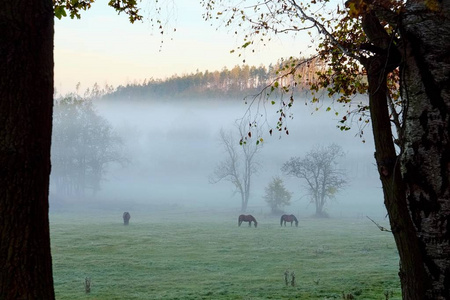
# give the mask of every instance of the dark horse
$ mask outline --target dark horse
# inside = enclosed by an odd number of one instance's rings
[[[282,226],[284,221],[284,225],[286,226],[286,222],[290,222],[292,227],[292,223],[295,222],[295,224],[298,228],[298,221],[296,217],[292,214],[290,215],[283,215],[281,216],[280,225]]]
[[[129,223],[129,221],[131,217],[129,212],[125,212],[124,211],[123,216],[124,225],[128,225]]]
[[[241,226],[242,222],[249,222],[249,226],[251,226],[251,223],[254,222],[255,229],[257,226],[257,222],[255,218],[251,215],[240,215],[238,219],[238,226]]]

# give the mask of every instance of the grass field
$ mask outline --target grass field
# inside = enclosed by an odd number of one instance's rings
[[[255,215],[259,223],[257,228],[249,228],[246,223],[237,227],[237,214],[202,215],[195,213],[151,213],[130,211],[131,215],[130,226],[123,226],[121,212],[103,212],[78,214],[60,213],[50,213],[55,294],[57,299],[249,299],[343,299],[343,293],[353,295],[355,299],[401,299],[398,275],[398,256],[392,235],[381,231],[367,219],[324,219],[304,218],[299,220],[299,227],[280,227],[279,219]],[[91,279],[91,292],[86,295],[84,284],[86,276]],[[289,285],[285,284],[285,270],[289,272]],[[295,286],[290,284],[292,271],[295,273]]]

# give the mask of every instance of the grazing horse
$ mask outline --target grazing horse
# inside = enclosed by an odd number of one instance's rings
[[[125,212],[124,211],[123,216],[124,225],[128,225],[129,223],[129,221],[131,217],[129,212]]]
[[[289,215],[282,215],[281,218],[280,222],[280,226],[283,226],[283,221],[285,226],[286,226],[286,222],[290,222],[292,227],[292,223],[295,222],[295,224],[298,228],[298,221],[296,217],[293,214]]]
[[[251,227],[251,223],[254,222],[255,229],[257,226],[257,222],[255,218],[251,215],[240,215],[238,219],[238,226],[241,226],[242,222],[249,222],[249,226]]]

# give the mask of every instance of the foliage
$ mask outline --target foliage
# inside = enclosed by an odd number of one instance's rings
[[[316,216],[321,217],[326,216],[325,207],[329,199],[333,199],[338,192],[348,183],[343,172],[337,168],[337,160],[345,155],[340,145],[332,144],[326,147],[317,145],[309,152],[303,158],[299,157],[293,157],[283,165],[282,170],[285,174],[296,177],[304,181],[304,185],[311,198],[311,202],[315,204],[316,210]]]
[[[71,0],[53,0],[54,13],[56,18],[60,19],[67,16],[67,10],[71,18],[76,18],[81,19],[81,10],[88,10],[95,1],[96,0],[79,0],[75,1]],[[109,6],[113,8],[119,13],[123,12],[129,16],[129,21],[132,23],[139,20],[142,20],[143,18],[139,11],[140,11],[138,4],[136,0],[110,0],[108,3]]]
[[[267,203],[271,209],[272,213],[277,213],[281,211],[282,207],[290,205],[290,202],[292,195],[285,187],[282,179],[278,177],[274,177],[269,184],[265,189],[265,193],[264,198]]]
[[[319,103],[319,95],[333,97],[336,102],[347,107],[347,113],[342,116],[338,127],[342,130],[349,130],[352,120],[358,120],[361,136],[365,125],[371,122],[375,148],[375,158],[383,189],[384,199],[401,259],[399,276],[402,282],[403,299],[433,299],[448,297],[449,284],[438,280],[448,273],[448,260],[450,248],[446,245],[450,232],[440,226],[440,220],[449,216],[449,211],[439,204],[448,200],[449,191],[447,166],[449,161],[443,159],[448,152],[448,111],[450,105],[448,95],[449,26],[449,3],[444,1],[362,0],[349,0],[345,2],[345,8],[332,1],[324,0],[301,2],[294,0],[238,2],[205,0],[206,19],[223,18],[226,26],[235,26],[236,30],[244,33],[242,50],[246,49],[258,40],[265,41],[271,34],[308,32],[317,50],[317,55],[328,67],[318,73],[320,80],[310,85],[312,103]],[[278,111],[282,124],[288,114],[286,104],[281,104],[282,108]],[[356,95],[367,93],[368,103],[354,101]],[[279,84],[273,87],[289,94],[292,83],[286,87]],[[213,12],[217,7],[217,17]]]
[[[107,120],[96,113],[91,100],[72,94],[57,100],[54,107],[54,113],[52,145],[52,182],[59,194],[83,196],[87,190],[99,191],[106,171],[106,166],[111,163],[126,164],[126,159],[122,151],[122,143],[120,138],[113,130]]]
[[[231,182],[235,188],[235,193],[239,193],[241,196],[241,211],[245,213],[250,196],[252,175],[257,172],[259,163],[256,160],[256,155],[260,149],[261,145],[246,142],[236,143],[232,133],[227,133],[222,129],[220,132],[220,136],[221,142],[224,147],[226,157],[223,161],[219,162],[209,179],[210,183],[216,183],[225,180]]]
[[[370,122],[369,106],[365,101],[357,100],[356,96],[366,93],[368,89],[366,70],[367,59],[384,51],[380,44],[374,43],[364,30],[361,19],[364,13],[380,11],[380,15],[386,18],[380,21],[385,34],[379,38],[384,43],[388,42],[394,46],[398,45],[398,32],[395,21],[403,6],[403,2],[393,0],[367,5],[363,0],[346,1],[347,10],[333,2],[321,0],[309,2],[298,2],[294,0],[270,1],[255,1],[243,5],[239,2],[229,1],[213,1],[205,0],[201,2],[206,10],[204,16],[205,20],[222,19],[226,26],[233,26],[235,34],[242,38],[243,44],[235,49],[240,53],[252,47],[258,47],[271,40],[274,34],[310,35],[310,47],[316,47],[317,53],[308,60],[291,58],[280,65],[277,72],[278,78],[272,82],[269,92],[256,95],[262,99],[269,99],[273,90],[286,94],[292,100],[296,87],[307,85],[311,93],[310,102],[316,106],[323,97],[330,97],[338,104],[347,107],[347,112],[343,115],[337,127],[341,130],[349,130],[354,120],[358,124],[362,138],[365,126]],[[392,120],[399,128],[400,124],[399,116],[403,103],[400,99],[398,69],[394,66],[387,65],[392,73],[388,80]],[[281,119],[276,127],[288,134],[288,130],[283,121],[289,116],[288,111],[293,102],[280,100],[278,113]],[[310,64],[312,59],[321,66],[316,69],[314,79],[308,78],[297,71],[306,64]],[[399,56],[392,50],[391,62]],[[326,105],[326,111],[334,110],[332,105]],[[271,100],[274,105],[276,100]]]

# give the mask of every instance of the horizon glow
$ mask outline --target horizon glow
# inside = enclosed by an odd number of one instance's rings
[[[144,21],[131,24],[125,14],[118,15],[112,8],[108,7],[106,0],[97,0],[88,11],[83,12],[80,20],[67,17],[60,20],[55,19],[55,46],[54,50],[55,68],[55,87],[57,94],[64,94],[75,91],[78,81],[83,91],[97,83],[101,88],[107,84],[115,87],[135,83],[140,83],[147,79],[164,79],[174,76],[199,72],[221,70],[225,67],[230,69],[237,65],[246,64],[252,66],[268,65],[282,58],[306,55],[307,43],[301,43],[305,38],[289,36],[274,36],[272,42],[267,45],[256,48],[254,53],[241,52],[241,57],[236,53],[229,53],[242,43],[242,39],[230,32],[231,28],[224,28],[220,21],[212,24],[203,20],[202,15],[204,11],[199,2],[178,1],[171,15],[166,16],[169,20],[168,28],[172,31],[161,35],[158,30],[151,27],[149,8],[143,8]]]

